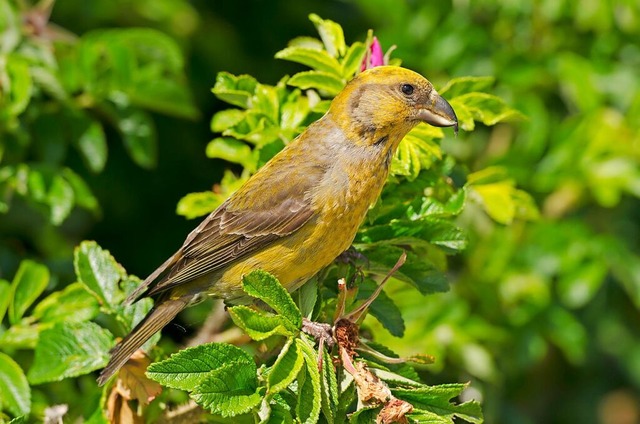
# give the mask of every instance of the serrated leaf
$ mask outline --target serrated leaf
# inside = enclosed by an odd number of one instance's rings
[[[218,72],[215,84],[212,91],[219,99],[239,107],[246,109],[251,106],[250,101],[254,94],[258,83],[252,76],[244,75],[235,76],[226,72]]]
[[[107,250],[103,250],[95,241],[83,241],[74,251],[74,264],[75,272],[79,282],[83,284],[91,293],[93,293],[101,304],[109,308],[114,308],[119,305],[124,296],[117,284],[124,276],[124,271]]]
[[[153,307],[154,302],[152,298],[148,297],[139,300],[129,305],[121,304],[115,307],[115,314],[116,320],[123,324],[120,328],[123,329],[123,333],[117,335],[124,337],[144,318],[146,317]],[[139,287],[142,282],[140,279],[134,276],[126,276],[128,277],[119,284],[124,291],[125,296],[130,295],[135,289]],[[141,347],[144,351],[149,352],[151,348],[155,346],[159,340],[161,336],[160,332],[157,332],[148,339]]]
[[[309,15],[309,19],[313,22],[324,44],[325,48],[332,57],[344,56],[346,49],[343,30],[339,24],[330,20],[321,18],[317,15],[313,13]]]
[[[10,412],[14,415],[29,415],[31,408],[31,392],[28,381],[19,365],[9,356],[0,351],[0,410],[6,410]]]
[[[88,321],[95,317],[99,311],[99,306],[94,296],[91,295],[81,283],[73,283],[61,291],[54,292],[37,304],[32,314],[33,317],[42,322],[48,322],[50,323],[63,321],[70,322],[77,322]]]
[[[304,357],[305,364],[298,378],[298,398],[296,406],[296,416],[301,423],[308,424],[316,423],[320,414],[321,406],[321,391],[320,374],[318,368],[317,353],[308,343],[301,339],[295,339],[296,344],[298,344]]]
[[[396,154],[393,159],[391,167],[391,175],[403,175],[410,181],[415,180],[423,169],[430,168],[435,161],[442,159],[442,152],[440,146],[434,142],[434,138],[442,138],[444,135],[441,129],[424,124],[420,124],[411,131],[402,141],[399,145]]]
[[[191,397],[204,408],[209,409],[211,413],[220,415],[224,417],[230,417],[246,413],[260,404],[262,397],[257,391],[256,366],[244,363],[229,363],[211,371],[193,391]]]
[[[240,366],[245,365],[255,370],[255,362],[245,351],[235,346],[223,343],[208,343],[179,351],[165,360],[151,364],[148,368],[146,373],[148,377],[168,387],[190,391],[195,389],[210,373],[226,364],[234,363]]]
[[[275,311],[287,320],[291,324],[288,328],[294,331],[299,330],[302,324],[302,315],[289,294],[274,276],[262,270],[256,270],[244,276],[242,282],[244,291],[251,296],[259,299],[263,301]]]
[[[231,307],[228,311],[234,323],[250,336],[253,340],[260,341],[275,335],[281,335],[287,337],[291,337],[298,333],[294,330],[292,331],[290,322],[282,316],[270,314],[255,310],[243,305]]]
[[[270,409],[269,414],[266,420],[260,421],[260,424],[293,424],[294,422],[293,418],[290,411],[284,406],[278,403],[272,403],[268,405]]]
[[[366,47],[364,43],[358,42],[354,42],[348,49],[342,61],[342,77],[347,80],[352,78],[359,69],[363,59],[366,51]]]
[[[217,158],[242,165],[251,170],[255,170],[255,160],[252,154],[251,148],[246,144],[234,138],[226,137],[217,137],[206,145],[206,156],[210,158]]]
[[[47,286],[49,281],[50,275],[47,267],[30,260],[22,260],[12,282],[12,300],[9,304],[9,319],[12,325],[18,323],[29,306],[37,299]]]
[[[297,376],[301,369],[304,363],[304,357],[298,344],[291,338],[283,348],[269,372],[267,380],[267,388],[268,394],[274,394],[283,390],[291,384]]]
[[[343,89],[346,83],[345,81],[329,73],[320,71],[305,71],[293,75],[287,82],[289,85],[297,87],[304,90],[312,88],[323,92],[330,96],[335,96]]]
[[[500,97],[485,93],[474,92],[461,95],[450,100],[450,104],[456,112],[460,124],[462,128],[468,131],[473,130],[474,126],[473,122],[468,120],[480,121],[486,125],[494,125],[499,122],[516,119],[520,119],[523,116],[517,111],[508,106]]]
[[[114,346],[114,339],[109,331],[92,322],[72,323],[56,323],[52,328],[42,331],[35,352],[34,362],[28,373],[28,379],[31,384],[37,384],[54,381],[59,381],[65,378],[74,377],[85,374],[105,366],[109,359],[109,350]]]
[[[380,406],[376,405],[371,405],[367,406],[363,406],[356,410],[356,411],[349,415],[349,424],[371,424],[375,422],[380,410]]]
[[[302,64],[314,69],[336,75],[338,77],[342,76],[340,63],[325,50],[318,50],[313,48],[299,47],[288,47],[276,53],[274,58],[286,60]]]
[[[329,424],[333,424],[336,420],[338,407],[340,400],[335,369],[330,354],[325,347],[322,352],[323,357],[322,361],[321,380],[322,393],[321,400],[321,409],[325,418]]]
[[[446,422],[453,423],[453,418],[460,418],[475,424],[481,424],[483,420],[480,404],[474,401],[467,402],[457,405],[449,402],[452,398],[459,395],[466,386],[465,384],[443,384],[445,385],[421,387],[423,388],[408,389],[392,388],[392,393],[397,397],[409,402],[418,410],[425,410],[436,414],[449,420]]]
[[[491,76],[463,76],[465,77],[452,78],[445,86],[438,90],[439,94],[444,96],[446,94],[447,98],[452,99],[461,95],[473,92],[480,92],[484,91],[494,83],[495,78]]]

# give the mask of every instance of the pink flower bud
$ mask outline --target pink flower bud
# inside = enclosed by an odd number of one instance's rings
[[[385,65],[384,60],[384,54],[378,39],[374,35],[372,42],[366,55],[361,65],[361,71],[375,67]]]

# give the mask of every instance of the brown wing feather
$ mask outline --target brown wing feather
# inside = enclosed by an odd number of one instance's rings
[[[240,258],[248,255],[271,243],[275,239],[286,236],[294,232],[307,222],[315,213],[308,195],[310,191],[322,177],[326,168],[308,164],[301,164],[288,158],[277,156],[237,192],[208,217],[188,236],[180,250],[144,281],[142,285],[127,300],[134,301],[150,286],[149,296],[193,280],[219,269]]]

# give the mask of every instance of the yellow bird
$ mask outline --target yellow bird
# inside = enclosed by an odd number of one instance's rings
[[[232,302],[242,297],[241,277],[254,269],[262,269],[276,276],[289,291],[295,290],[325,267],[350,246],[368,210],[377,200],[387,178],[392,157],[404,136],[421,121],[439,127],[457,127],[457,118],[450,104],[440,96],[429,81],[417,73],[400,67],[381,66],[362,72],[351,80],[332,102],[328,112],[283,149],[189,234],[181,248],[148,277],[125,302],[134,303],[148,288],[148,295],[160,295],[154,308],[113,350],[110,361],[97,380],[102,385],[154,334],[166,325],[184,308],[206,295]]]

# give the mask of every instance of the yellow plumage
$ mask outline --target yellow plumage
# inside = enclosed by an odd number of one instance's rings
[[[117,371],[146,340],[163,327],[181,310],[205,294],[232,302],[242,296],[241,277],[254,269],[262,269],[275,275],[288,290],[294,290],[330,263],[350,246],[368,209],[378,198],[388,175],[391,159],[403,137],[418,123],[425,122],[438,126],[457,126],[457,119],[452,109],[427,80],[415,72],[397,67],[383,66],[368,70],[355,77],[333,101],[327,113],[281,151],[193,231],[179,250],[145,280],[127,301],[135,301],[147,288],[150,295],[160,294],[153,311],[114,349],[111,360],[99,378],[101,384]]]

